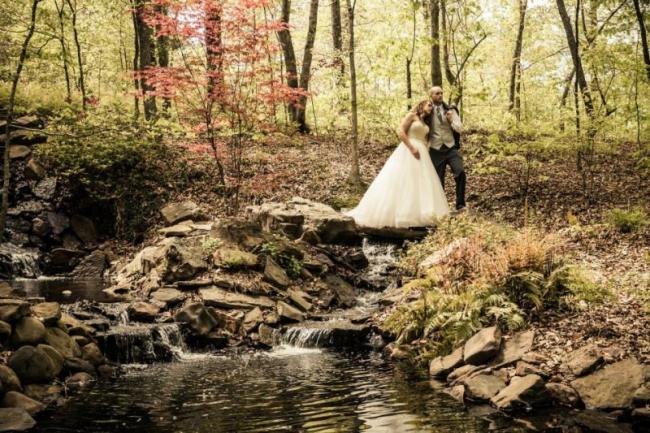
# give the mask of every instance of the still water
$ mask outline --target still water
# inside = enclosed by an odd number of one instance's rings
[[[388,364],[377,353],[350,353],[282,347],[272,352],[231,357],[188,355],[178,362],[138,367],[130,365],[125,375],[113,381],[100,383],[93,388],[74,396],[62,407],[40,418],[36,432],[70,432],[105,433],[109,432],[206,433],[235,432],[399,432],[475,433],[488,431],[487,422],[469,414],[449,396],[434,391],[428,383],[408,380],[399,370]]]

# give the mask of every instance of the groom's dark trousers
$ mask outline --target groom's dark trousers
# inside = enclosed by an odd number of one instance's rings
[[[463,164],[463,160],[456,146],[449,148],[443,145],[439,151],[430,147],[429,152],[433,164],[444,189],[446,169],[448,164],[451,168],[455,180],[456,188],[456,210],[465,207],[465,195],[466,177]]]

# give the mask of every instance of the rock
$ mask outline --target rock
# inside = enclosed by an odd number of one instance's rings
[[[190,279],[207,269],[207,263],[203,258],[204,253],[202,248],[184,246],[177,242],[173,242],[163,248],[158,269],[160,276],[164,281],[171,282]]]
[[[306,299],[307,295],[303,292],[293,289],[289,289],[287,292],[289,299],[304,312],[310,311],[313,307],[311,303]]]
[[[258,327],[260,323],[263,323],[263,315],[261,310],[258,306],[246,313],[243,322],[243,328],[247,334],[253,331]]]
[[[569,386],[559,383],[554,383],[550,382],[545,385],[548,393],[551,399],[563,405],[571,407],[575,407],[579,402],[580,398],[575,390]]]
[[[217,324],[217,327],[224,329],[233,335],[237,335],[239,331],[241,320],[243,317],[242,315],[238,318],[223,311],[218,310],[212,307],[207,307],[206,311],[213,317]]]
[[[277,306],[277,312],[281,319],[287,319],[284,321],[295,322],[299,322],[305,320],[304,314],[297,309],[282,301],[278,301]]]
[[[84,252],[75,249],[59,248],[54,248],[50,253],[49,258],[50,264],[54,269],[66,271],[73,267],[76,263],[78,259],[84,255]]]
[[[10,145],[9,149],[9,153],[10,159],[21,159],[26,157],[30,155],[32,150],[28,147],[24,145]]]
[[[178,224],[160,229],[158,231],[160,234],[166,237],[186,237],[190,235],[194,229],[191,225],[192,221],[188,220]]]
[[[522,407],[528,409],[539,406],[549,401],[549,397],[546,391],[544,381],[541,377],[535,374],[530,374],[523,377],[513,377],[509,385],[504,388],[490,399],[491,403],[499,410],[509,411],[517,409]]]
[[[36,424],[32,417],[24,409],[18,408],[0,408],[0,432],[7,432],[26,431],[32,429]]]
[[[537,365],[546,363],[550,362],[548,357],[543,355],[536,352],[528,352],[522,356],[521,360],[530,364],[534,364]]]
[[[70,226],[73,231],[76,235],[84,244],[89,245],[93,245],[97,243],[97,234],[95,226],[92,220],[84,216],[80,215],[73,215],[70,219]]]
[[[640,406],[650,404],[650,382],[646,385],[641,387],[636,390],[633,396],[633,401],[635,405]]]
[[[269,326],[265,324],[260,324],[258,329],[259,339],[260,343],[268,347],[272,347],[274,344],[274,329]]]
[[[214,316],[208,313],[204,305],[200,303],[193,303],[182,308],[174,317],[174,321],[187,324],[198,336],[207,336],[214,327],[218,326],[218,322]]]
[[[48,212],[47,215],[47,219],[49,223],[52,228],[53,233],[56,235],[60,234],[70,226],[70,220],[68,216],[64,214],[60,213]]]
[[[50,232],[51,228],[50,224],[46,221],[40,218],[34,218],[32,221],[31,231],[38,236],[42,237],[47,235]]]
[[[47,405],[56,400],[60,397],[63,392],[63,387],[58,384],[31,384],[26,386],[24,394],[30,398],[43,403]]]
[[[591,411],[580,411],[575,415],[573,419],[576,424],[591,433],[633,433],[633,431],[628,424],[618,423],[616,417],[607,414]]]
[[[440,356],[433,359],[430,364],[429,369],[430,376],[435,377],[445,377],[453,370],[462,365],[463,361],[463,346],[461,346],[448,355],[444,356]]]
[[[83,359],[91,363],[95,367],[105,362],[105,359],[101,351],[98,346],[94,343],[89,343],[82,348],[82,359]]]
[[[45,409],[45,405],[21,393],[14,391],[8,391],[5,395],[2,401],[2,407],[24,409],[28,413],[33,416]]]
[[[534,340],[534,331],[530,330],[528,331],[520,332],[507,339],[505,338],[502,340],[499,352],[495,359],[489,364],[499,368],[515,362],[519,360],[527,353],[531,350]]]
[[[41,120],[38,116],[34,115],[26,115],[17,118],[12,121],[10,125],[25,128],[31,128],[33,129],[42,128],[43,124]],[[15,132],[21,132],[20,131]]]
[[[78,372],[66,379],[66,386],[73,390],[77,390],[86,388],[92,385],[95,380],[93,376],[85,372]]]
[[[44,344],[39,344],[36,349],[42,350],[50,359],[52,363],[55,376],[59,375],[63,368],[64,363],[64,359],[62,355],[55,349],[51,346]]]
[[[89,338],[96,332],[93,327],[79,320],[67,313],[62,313],[61,317],[59,321],[59,326],[67,330],[69,335],[79,335],[84,336]]]
[[[635,359],[631,358],[607,366],[587,376],[572,381],[571,385],[578,393],[587,408],[601,410],[607,410],[626,409],[631,407],[636,390],[642,386],[648,374],[648,367],[641,364]]]
[[[490,374],[477,374],[462,381],[465,386],[465,395],[467,399],[475,402],[488,401],[506,387],[505,383],[502,379]]]
[[[0,345],[1,345],[8,340],[11,335],[12,331],[12,328],[10,324],[6,322],[2,321],[0,321]]]
[[[217,266],[234,269],[247,268],[256,268],[258,257],[254,254],[247,252],[235,247],[222,247],[213,254],[213,263]]]
[[[151,294],[150,298],[154,301],[163,303],[168,306],[176,305],[182,302],[186,297],[184,293],[176,289],[172,288],[160,288]]]
[[[201,211],[198,206],[192,201],[186,201],[179,203],[172,203],[167,205],[161,209],[161,213],[167,225],[173,225],[185,220],[194,219],[192,220],[202,219]]]
[[[464,350],[464,362],[468,364],[478,365],[486,362],[493,358],[499,351],[501,340],[501,333],[498,327],[493,326],[483,329],[473,336],[465,343]]]
[[[61,312],[60,305],[56,302],[42,302],[31,307],[31,314],[40,320],[47,326],[54,326],[61,318]]]
[[[45,178],[37,182],[35,186],[33,187],[32,192],[37,198],[47,201],[50,201],[54,199],[57,189],[58,182],[56,177],[50,177],[49,178]]]
[[[64,331],[56,327],[46,327],[45,340],[46,344],[51,346],[65,358],[77,357],[81,356],[81,350],[77,343]]]
[[[23,390],[21,383],[18,377],[14,371],[9,367],[0,363],[0,381],[5,391],[17,391],[22,392]]]
[[[45,168],[38,162],[32,157],[25,166],[24,171],[25,177],[30,180],[38,180],[44,177],[46,173]]]
[[[255,297],[247,295],[229,292],[217,287],[199,289],[199,293],[203,299],[205,304],[210,306],[226,308],[236,308],[251,309],[257,306],[261,308],[271,308],[275,307],[275,303],[267,297]]]
[[[635,408],[631,413],[632,421],[640,427],[650,425],[650,407],[644,407],[642,408]]]
[[[278,231],[293,239],[300,237],[304,232],[312,231],[311,237],[315,237],[325,243],[350,243],[358,241],[359,237],[356,225],[353,219],[338,212],[331,207],[324,204],[315,202],[298,197],[295,197],[286,202],[265,203],[260,206],[251,206],[246,209],[250,218],[260,223],[264,231]]]
[[[72,375],[79,372],[83,372],[90,375],[94,375],[96,371],[93,365],[88,361],[84,360],[80,358],[70,358],[64,360],[64,373],[67,375]]]
[[[43,350],[30,346],[23,346],[12,354],[8,362],[9,367],[14,371],[19,378],[21,383],[25,384],[45,382],[49,382],[57,376],[56,369],[50,358]]]
[[[460,403],[463,404],[465,399],[465,386],[461,384],[462,385],[457,385],[450,388],[445,391],[449,394],[449,395]]]
[[[83,347],[91,342],[89,338],[83,335],[71,335],[71,337],[82,349],[83,351]]]
[[[18,321],[21,318],[29,314],[30,310],[30,304],[25,301],[17,299],[0,299],[0,321],[11,323]]]
[[[532,374],[538,375],[544,378],[548,378],[548,375],[538,367],[523,361],[518,361],[516,365],[515,374],[518,376],[526,376]]]
[[[100,250],[95,250],[87,256],[82,259],[80,263],[76,266],[72,272],[73,277],[80,279],[100,279],[103,277],[104,271],[108,268],[109,262],[107,254]]]
[[[418,272],[423,275],[427,270],[434,266],[438,265],[444,262],[444,261],[458,250],[464,248],[468,243],[468,238],[460,238],[455,240],[450,243],[444,248],[436,251],[425,258],[418,264]]]
[[[130,304],[128,308],[128,312],[130,319],[137,321],[144,322],[153,322],[156,318],[160,311],[160,308],[152,304],[145,302],[135,302]]]
[[[42,341],[45,335],[45,326],[38,320],[32,317],[24,317],[15,324],[12,335],[11,340],[14,347],[19,347],[25,345],[34,345]]]
[[[100,378],[111,378],[115,376],[115,372],[114,368],[107,364],[102,364],[97,367],[97,372]]]
[[[121,269],[120,268],[120,273],[127,277],[139,274],[140,275],[148,274],[150,272],[155,268],[157,262],[160,261],[164,253],[164,248],[157,246],[151,246],[145,248],[137,253],[133,260]]]
[[[353,287],[337,275],[330,273],[324,276],[324,282],[335,295],[338,303],[341,307],[353,307],[356,303],[356,294]]]
[[[595,370],[604,363],[604,359],[599,353],[599,348],[594,344],[588,344],[566,355],[565,366],[577,377],[583,376],[590,373]]]
[[[281,267],[269,256],[266,257],[264,272],[263,276],[263,280],[278,287],[282,288],[286,287],[290,285],[291,281],[282,267]]]
[[[449,373],[447,377],[447,381],[453,383],[457,381],[461,380],[479,370],[481,370],[485,367],[481,366],[465,365],[455,369],[450,373]]]

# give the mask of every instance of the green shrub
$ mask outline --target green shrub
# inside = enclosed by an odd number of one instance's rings
[[[631,210],[626,210],[618,208],[610,210],[607,216],[607,222],[613,227],[624,233],[628,233],[640,231],[644,229],[650,223],[650,219],[644,209],[640,207],[637,207]]]
[[[259,249],[259,253],[262,254],[268,255],[274,259],[280,266],[284,268],[288,276],[294,279],[300,276],[303,266],[303,262],[293,255],[286,251],[284,251],[274,242],[264,242]]]

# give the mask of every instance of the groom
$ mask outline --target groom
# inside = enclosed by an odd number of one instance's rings
[[[441,87],[435,86],[430,89],[430,95],[433,105],[433,110],[429,119],[429,154],[442,184],[444,188],[446,166],[450,165],[456,184],[456,209],[460,210],[466,207],[465,198],[465,191],[466,177],[463,165],[463,159],[459,152],[460,144],[460,134],[463,128],[456,107],[447,105],[443,100],[443,91]]]

